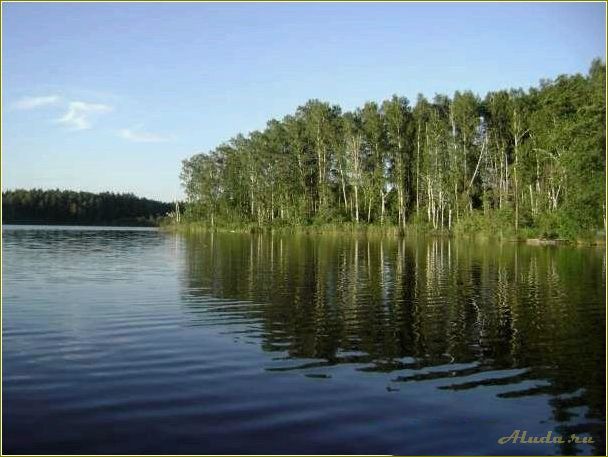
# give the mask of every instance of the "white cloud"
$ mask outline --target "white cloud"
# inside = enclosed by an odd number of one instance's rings
[[[89,129],[91,126],[91,121],[90,117],[99,114],[103,114],[112,111],[111,107],[107,105],[77,101],[74,101],[69,103],[67,112],[61,118],[57,119],[57,122],[61,123],[75,130],[80,130]]]
[[[119,132],[119,136],[125,139],[133,142],[152,143],[163,142],[171,140],[169,137],[164,136],[154,133],[133,130],[127,128],[128,129],[121,129]]]
[[[13,108],[20,110],[29,110],[46,106],[50,105],[54,105],[58,103],[61,99],[61,97],[57,95],[51,95],[49,96],[29,97],[25,97],[19,100],[13,104]]]

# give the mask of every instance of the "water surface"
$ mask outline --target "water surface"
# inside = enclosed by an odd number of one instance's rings
[[[334,236],[211,234],[184,236],[146,229],[3,227],[3,453],[292,454],[296,453],[419,454],[605,454],[605,255],[602,249],[469,242],[455,240]],[[523,429],[530,435],[591,436],[594,444],[498,444],[497,439]]]

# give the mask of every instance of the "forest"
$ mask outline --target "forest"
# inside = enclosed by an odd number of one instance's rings
[[[3,223],[91,225],[118,225],[141,226],[154,226],[174,208],[171,204],[143,198],[139,198],[132,194],[121,194],[106,192],[97,194],[86,192],[78,192],[66,190],[43,190],[37,189],[27,190],[19,189],[2,192],[2,215]]]
[[[403,231],[413,228],[434,232],[482,232],[504,236],[560,238],[594,237],[605,231],[605,63],[594,59],[587,74],[564,75],[540,81],[538,87],[491,91],[482,98],[470,91],[457,91],[451,96],[437,94],[430,100],[419,94],[414,104],[397,94],[379,103],[371,101],[353,111],[344,112],[339,106],[313,99],[280,120],[270,120],[264,130],[239,134],[210,151],[194,155],[183,162],[181,177],[187,200],[183,221],[212,227],[231,226],[272,227],[331,224],[335,226],[367,225],[397,227]]]

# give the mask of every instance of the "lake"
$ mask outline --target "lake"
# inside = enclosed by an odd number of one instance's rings
[[[182,235],[148,229],[3,226],[3,452],[27,454],[215,454],[525,454],[605,454],[605,251],[600,247],[541,246],[418,237],[371,237],[344,235],[256,235],[229,233]],[[516,430],[535,436],[588,437],[593,443],[498,443]]]

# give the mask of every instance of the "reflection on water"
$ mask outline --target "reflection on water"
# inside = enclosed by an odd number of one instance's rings
[[[527,246],[434,239],[374,238],[339,236],[208,234],[184,237],[151,231],[5,230],[3,260],[4,452],[205,453],[550,454],[605,454],[605,255],[601,249]],[[536,436],[553,434],[591,436],[595,444],[527,445],[498,445],[496,440],[518,428]]]
[[[331,365],[355,364],[357,371],[390,373],[388,390],[407,389],[406,383],[441,379],[438,389],[458,391],[489,386],[505,386],[497,396],[504,399],[544,396],[550,404],[552,416],[545,419],[559,424],[554,431],[563,435],[590,433],[603,449],[605,412],[604,291],[604,258],[602,250],[528,247],[510,244],[478,244],[445,240],[422,240],[324,237],[221,236],[210,234],[186,239],[189,284],[184,290],[186,298],[201,294],[243,300],[237,305],[212,307],[193,301],[188,306],[199,325],[228,325],[233,322],[260,322],[262,332],[253,332],[265,350],[284,354],[280,363],[265,368],[270,371],[323,369],[324,376],[331,376]],[[573,446],[563,446],[562,453],[575,453]],[[521,427],[515,419],[513,429]]]

